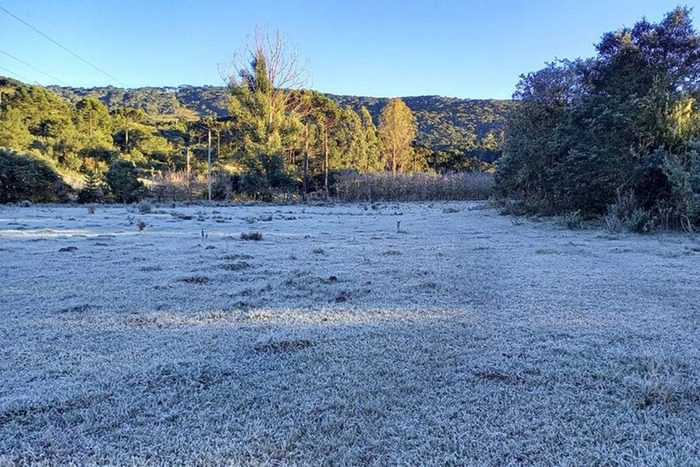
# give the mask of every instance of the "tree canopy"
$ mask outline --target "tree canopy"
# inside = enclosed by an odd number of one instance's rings
[[[504,152],[498,171],[498,188],[502,195],[522,199],[530,211],[542,213],[576,211],[591,215],[605,214],[609,206],[624,196],[634,197],[637,214],[651,223],[670,218],[695,222],[700,221],[698,150],[700,146],[700,123],[697,100],[700,95],[700,39],[691,22],[689,9],[679,7],[669,13],[657,25],[642,19],[632,27],[605,34],[597,45],[597,56],[588,60],[556,61],[539,71],[523,75],[514,96],[519,103],[508,119]]]

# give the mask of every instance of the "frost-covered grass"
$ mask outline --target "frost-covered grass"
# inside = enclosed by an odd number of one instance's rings
[[[63,464],[382,464],[444,465],[448,464],[697,465],[700,451],[700,244],[682,235],[645,236],[611,235],[595,230],[568,231],[552,223],[514,222],[479,203],[439,203],[319,206],[175,207],[154,206],[149,214],[117,207],[98,207],[93,215],[85,207],[0,207],[0,464],[30,463]],[[239,235],[252,230],[262,233],[261,241],[242,241]]]

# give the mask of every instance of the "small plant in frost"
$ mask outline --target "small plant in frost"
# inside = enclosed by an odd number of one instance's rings
[[[142,214],[147,214],[151,213],[153,208],[151,204],[147,202],[140,202],[137,207],[138,211]]]
[[[248,241],[260,241],[264,238],[263,237],[262,233],[258,232],[242,232],[240,236],[241,240]]]

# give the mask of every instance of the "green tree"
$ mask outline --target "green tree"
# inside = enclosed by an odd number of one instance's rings
[[[104,183],[99,173],[95,172],[88,172],[85,176],[85,185],[78,193],[78,202],[83,203],[100,203],[105,201],[105,190]]]
[[[294,97],[291,89],[302,86],[302,73],[295,54],[286,44],[279,33],[273,35],[257,32],[254,47],[249,51],[250,61],[238,67],[235,74],[230,79],[231,97],[228,110],[230,118],[237,123],[234,137],[240,142],[239,151],[244,157],[253,157],[259,154],[272,154],[289,155],[300,145],[303,127],[298,115]]]
[[[107,182],[111,192],[115,199],[123,203],[130,203],[138,201],[141,197],[143,193],[143,184],[138,178],[138,173],[135,164],[131,161],[123,159],[119,159],[112,162],[106,175]]]
[[[368,109],[364,106],[362,106],[359,114],[362,128],[363,140],[360,150],[358,167],[360,171],[367,172],[374,172],[383,169],[380,154],[380,147],[378,130],[374,123],[371,115]]]
[[[411,170],[415,167],[413,149],[412,145],[416,134],[416,126],[415,119],[409,107],[399,97],[390,100],[382,110],[380,117],[379,133],[385,166],[394,174]]]
[[[523,76],[514,95],[519,104],[509,117],[504,153],[497,172],[497,189],[502,195],[522,198],[532,211],[552,213],[578,210],[587,215],[602,215],[623,193],[632,192],[638,208],[648,213],[663,212],[670,206],[676,219],[693,217],[695,149],[700,137],[700,122],[696,100],[700,93],[700,37],[693,28],[688,8],[678,8],[667,14],[658,25],[642,20],[632,27],[605,34],[597,46],[597,57],[587,60],[557,62],[540,71]]]

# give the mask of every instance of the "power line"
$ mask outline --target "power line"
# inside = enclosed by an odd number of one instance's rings
[[[35,27],[26,21],[20,18],[0,5],[0,9],[8,15],[12,17],[54,44],[97,71],[125,87],[128,87],[125,83],[108,73],[101,68],[82,57],[78,54],[60,43]]]
[[[0,66],[0,70],[2,70],[6,72],[7,73],[11,73],[9,74],[13,75],[21,80],[27,82],[28,82],[32,81],[22,75],[19,74],[2,66]]]
[[[34,70],[54,80],[67,86],[69,86],[69,84],[62,80],[34,66],[27,62],[0,49],[0,53]]]

